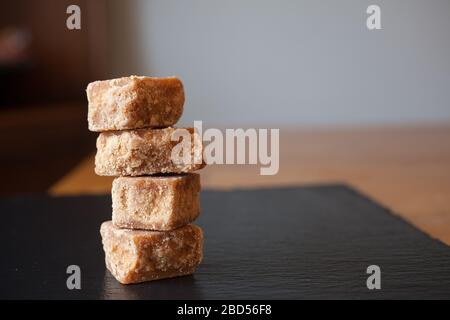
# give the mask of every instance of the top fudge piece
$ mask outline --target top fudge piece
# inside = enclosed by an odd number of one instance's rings
[[[88,106],[88,118],[89,130],[97,132],[130,129],[163,127],[172,126],[178,121],[182,114],[185,97],[182,82],[176,77],[161,78],[149,77],[131,76],[116,79],[101,81],[96,81],[89,84],[87,88]]]

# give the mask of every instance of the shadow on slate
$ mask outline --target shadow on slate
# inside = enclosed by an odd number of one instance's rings
[[[450,298],[450,248],[423,233],[351,189],[340,185],[308,187],[228,191],[203,191],[202,196],[202,214],[198,222],[205,232],[205,259],[195,275],[128,286],[121,285],[106,271],[99,233],[100,223],[111,218],[111,201],[109,196],[62,197],[32,196],[4,199],[0,201],[0,211],[3,217],[0,235],[2,257],[0,298],[119,299],[306,299],[439,298]],[[80,265],[82,272],[82,290],[71,290],[66,289],[66,267],[73,264]],[[368,290],[366,268],[373,264],[381,266],[381,290]]]

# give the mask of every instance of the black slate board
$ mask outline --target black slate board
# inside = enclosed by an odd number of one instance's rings
[[[318,186],[312,187],[288,188],[222,192],[205,190],[202,194],[202,215],[198,222],[205,232],[205,259],[195,275],[135,285],[123,286],[116,282],[105,268],[98,229],[101,222],[110,219],[110,196],[65,197],[33,196],[4,199],[0,201],[2,220],[0,230],[1,274],[0,298],[119,299],[231,299],[244,298],[293,299],[314,298],[450,298],[450,248],[428,236],[346,186]],[[82,272],[82,289],[69,291],[66,287],[66,267],[72,264],[80,265]],[[380,265],[382,290],[368,290],[366,286],[366,267],[372,264]]]

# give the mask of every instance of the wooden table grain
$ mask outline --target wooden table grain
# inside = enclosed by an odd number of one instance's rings
[[[280,170],[276,176],[260,176],[259,167],[254,165],[213,165],[202,170],[202,184],[204,188],[217,189],[248,188],[316,184],[345,183],[358,190],[402,217],[430,235],[450,245],[450,124],[422,125],[321,129],[280,129]],[[110,192],[112,178],[96,176],[94,172],[94,154],[92,154],[50,188],[49,193],[56,195],[104,194]]]

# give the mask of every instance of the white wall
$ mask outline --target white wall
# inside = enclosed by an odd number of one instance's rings
[[[263,0],[113,0],[110,4],[112,54],[111,58],[112,76],[133,74],[162,76],[177,75],[183,79],[187,96],[183,123],[187,124],[196,119],[219,125],[260,124],[282,125],[351,124],[431,121],[450,121],[450,0],[392,0],[388,1],[344,0],[275,1]],[[366,7],[371,4],[379,4],[382,11],[382,31],[369,31],[366,27]]]

